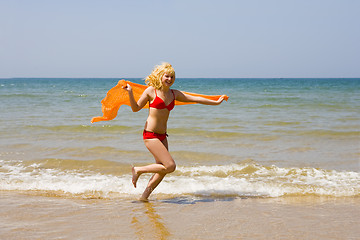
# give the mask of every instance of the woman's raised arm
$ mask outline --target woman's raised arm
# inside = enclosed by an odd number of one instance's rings
[[[149,100],[149,94],[148,96],[149,88],[146,89],[142,94],[137,102],[136,101],[133,94],[131,86],[128,84],[122,88],[128,92],[129,96],[129,98],[131,106],[133,112],[137,112],[143,108]]]
[[[207,105],[218,105],[222,103],[225,98],[226,95],[222,95],[217,101],[208,99],[198,96],[194,96],[190,95],[178,90],[174,90],[176,100],[182,102],[194,102]]]

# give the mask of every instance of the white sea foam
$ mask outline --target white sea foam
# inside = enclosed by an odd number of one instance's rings
[[[154,192],[157,193],[175,195],[183,195],[224,197],[228,196],[241,197],[277,197],[287,195],[314,195],[340,197],[360,196],[360,174],[356,172],[341,172],[310,168],[293,168],[265,167],[252,162],[248,164],[236,164],[217,166],[178,167],[178,171],[167,176]],[[141,176],[136,189],[131,185],[131,174],[119,176],[107,175],[89,171],[49,169],[42,168],[40,163],[27,166],[20,162],[12,163],[0,161],[0,190],[21,191],[38,191],[78,196],[118,197],[139,195],[145,187],[150,175]]]

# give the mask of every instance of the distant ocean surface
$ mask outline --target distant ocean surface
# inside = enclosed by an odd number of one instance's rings
[[[170,151],[178,166],[174,173],[167,175],[151,197],[156,198],[175,198],[180,196],[199,197],[262,197],[303,196],[360,197],[360,79],[202,79],[180,78],[175,80],[174,89],[212,95],[225,94],[229,96],[229,101],[217,106],[194,105],[178,106],[171,112],[168,128]],[[148,109],[133,114],[129,106],[122,106],[115,120],[90,124],[91,117],[102,115],[101,102],[108,90],[116,85],[119,79],[35,79],[14,79],[0,79],[0,143],[0,191],[13,191],[64,197],[134,199],[142,193],[150,176],[144,175],[139,179],[138,188],[134,189],[131,183],[131,165],[141,165],[155,162],[141,140]],[[125,79],[138,83],[144,83],[142,79]]]

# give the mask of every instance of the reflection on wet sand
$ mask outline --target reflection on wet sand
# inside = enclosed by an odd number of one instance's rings
[[[142,203],[141,202],[142,206],[138,208],[133,210],[133,215],[134,215],[132,219],[131,224],[134,229],[138,239],[159,239],[166,240],[172,234],[168,230],[162,219],[160,215],[155,212],[154,204],[149,202],[144,202],[146,203]]]

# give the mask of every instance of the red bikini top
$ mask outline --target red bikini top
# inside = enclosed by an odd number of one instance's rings
[[[149,106],[153,108],[160,109],[165,109],[165,108],[169,110],[170,111],[174,108],[175,104],[175,95],[173,91],[174,90],[171,90],[173,94],[174,98],[172,102],[168,105],[166,106],[164,102],[161,98],[157,96],[156,90],[155,88],[155,92],[156,96],[154,100]]]

